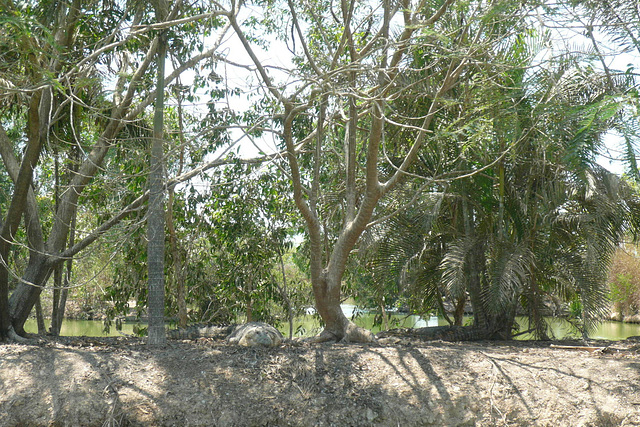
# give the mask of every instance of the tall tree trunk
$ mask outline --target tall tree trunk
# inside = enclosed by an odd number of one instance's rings
[[[165,216],[164,205],[163,115],[164,103],[164,68],[167,43],[166,32],[163,31],[159,37],[157,57],[158,70],[156,92],[156,100],[154,118],[154,126],[150,162],[150,189],[148,219],[148,288],[148,331],[148,345],[163,345],[166,341],[166,333],[164,323],[164,288],[165,284],[164,275]],[[156,13],[159,23],[164,15],[157,6]]]
[[[54,282],[52,294],[52,298],[51,333],[54,336],[58,336],[59,332],[57,328],[57,322],[59,305],[60,295],[60,291],[62,287],[62,265],[58,265],[54,271]],[[54,194],[55,206],[56,212],[59,208],[60,197],[59,199],[60,185],[59,160],[59,153],[56,147],[54,155],[54,176],[55,180],[54,185]]]
[[[14,237],[18,229],[27,201],[33,175],[33,171],[39,159],[43,140],[40,123],[40,106],[41,100],[47,101],[50,96],[42,97],[42,91],[37,91],[31,97],[27,125],[28,141],[14,187],[12,199],[0,232],[0,340],[12,336],[12,330],[10,320],[8,289],[8,278],[9,252]]]
[[[188,318],[187,311],[187,300],[185,282],[185,266],[186,258],[180,250],[177,235],[174,224],[173,212],[174,198],[174,187],[169,187],[168,192],[167,223],[167,227],[169,234],[172,253],[173,265],[172,267],[173,279],[176,289],[176,295],[178,310],[178,326],[184,329],[187,325]],[[177,89],[176,94],[178,105],[178,121],[180,146],[180,151],[178,169],[175,175],[179,176],[183,173],[186,142],[184,135],[182,96],[181,92]]]
[[[280,293],[285,303],[287,310],[287,315],[289,327],[289,339],[293,339],[293,311],[291,301],[288,294],[288,289],[286,277],[286,273],[284,261],[282,253],[279,249],[278,251],[279,263],[281,271],[282,277],[282,287],[277,285]]]

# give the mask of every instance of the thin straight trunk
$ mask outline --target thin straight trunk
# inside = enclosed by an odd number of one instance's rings
[[[288,295],[287,286],[286,274],[284,262],[283,258],[282,253],[279,252],[279,260],[281,271],[283,284],[282,288],[279,287],[280,292],[285,302],[287,309],[289,328],[289,339],[293,339],[293,314],[292,305],[290,299]]]
[[[64,277],[63,286],[61,290],[60,301],[59,299],[58,315],[56,319],[56,329],[58,333],[60,332],[66,309],[66,303],[68,295],[73,265],[73,258],[69,257],[66,261],[66,267]],[[69,236],[69,247],[73,247],[75,243],[75,232],[77,221],[77,211],[73,216]]]
[[[175,194],[174,187],[169,187],[168,192],[167,217],[167,229],[169,236],[173,264],[171,269],[172,273],[172,279],[176,289],[176,297],[178,309],[178,326],[184,329],[187,325],[187,316],[186,293],[184,275],[185,274],[182,254],[179,249],[177,234],[175,229],[173,216],[174,194]],[[176,175],[180,176],[183,172],[184,160],[184,151],[186,143],[184,136],[183,117],[183,113],[181,101],[181,96],[178,92],[177,98],[178,102],[178,115],[179,137],[181,145],[178,170]]]
[[[246,322],[253,322],[253,300],[252,296],[253,292],[253,275],[249,273],[248,279],[244,286],[243,286],[245,294],[247,295],[246,316]],[[252,265],[248,265],[248,271],[253,271]],[[245,280],[244,278],[240,280]]]
[[[71,269],[71,259],[67,263],[67,267],[63,285],[63,289],[61,291],[60,299],[59,303],[58,316],[55,320],[56,322],[56,329],[58,336],[60,333],[65,314],[66,309],[66,305],[68,294],[69,289],[68,289],[70,277]]]
[[[62,283],[62,273],[63,265],[61,264],[56,267],[53,272],[54,276],[53,283],[54,281],[53,290],[52,312],[51,317],[51,328],[50,328],[52,336],[59,336],[59,331],[57,327],[57,322],[59,315],[59,310],[61,293]]]
[[[165,236],[164,187],[163,158],[164,154],[163,145],[164,76],[164,68],[167,42],[166,31],[159,36],[157,59],[158,68],[155,112],[154,117],[154,129],[151,149],[150,166],[150,189],[148,219],[148,278],[149,282],[148,301],[148,317],[149,321],[148,328],[148,345],[163,345],[166,341],[166,333],[164,323],[164,244]]]
[[[59,332],[57,324],[60,296],[60,292],[62,285],[62,265],[58,265],[54,271],[54,282],[52,294],[53,294],[51,322],[51,332],[53,336],[58,336]],[[59,207],[60,175],[59,174],[59,154],[56,148],[55,152],[54,169],[55,182],[54,187],[55,210],[57,211]]]
[[[42,336],[46,335],[46,328],[45,324],[43,311],[41,302],[41,298],[38,298],[38,299],[35,306],[36,310],[36,316],[38,335]]]

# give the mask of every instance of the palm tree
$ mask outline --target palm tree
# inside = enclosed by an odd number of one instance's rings
[[[559,12],[565,17],[584,26],[583,34],[590,49],[590,55],[595,59],[595,63],[602,71],[605,77],[601,82],[607,89],[611,97],[615,97],[620,106],[627,105],[628,108],[620,110],[618,120],[612,127],[620,138],[620,158],[628,168],[624,171],[636,180],[640,179],[637,171],[636,148],[640,135],[640,127],[637,116],[638,94],[638,78],[637,59],[640,54],[640,9],[636,0],[578,0],[570,2],[566,9]],[[627,84],[619,84],[624,80]]]
[[[613,251],[628,227],[637,225],[637,197],[624,182],[598,167],[595,162],[605,131],[616,124],[621,105],[608,95],[603,80],[608,78],[589,69],[582,71],[566,58],[532,73],[522,60],[535,57],[535,50],[521,38],[511,46],[512,59],[521,59],[493,87],[473,88],[461,98],[474,101],[455,108],[473,112],[464,117],[463,131],[440,152],[449,152],[452,168],[448,173],[465,177],[448,181],[447,187],[431,185],[420,202],[402,211],[373,234],[371,269],[375,272],[386,270],[413,292],[420,288],[428,309],[440,306],[440,294],[459,300],[468,294],[474,311],[474,325],[488,337],[510,337],[516,313],[521,308],[528,314],[532,328],[539,337],[546,337],[546,326],[543,317],[545,299],[554,296],[567,301],[578,301],[582,308],[582,327],[586,331],[593,327],[606,305],[605,278]],[[425,154],[421,174],[433,173],[433,164],[443,164],[443,160],[433,161],[434,150]],[[478,150],[464,152],[458,147],[479,146]],[[479,103],[480,98],[495,100],[490,105]]]

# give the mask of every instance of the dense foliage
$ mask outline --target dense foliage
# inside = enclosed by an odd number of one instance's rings
[[[73,1],[69,2],[0,0],[0,219],[0,337],[16,339],[42,294],[51,301],[52,333],[57,333],[68,299],[82,299],[90,306],[103,304],[108,326],[116,317],[149,315],[149,277],[158,273],[165,289],[164,314],[183,326],[187,321],[225,323],[249,320],[285,323],[314,305],[325,326],[321,339],[368,340],[343,314],[339,305],[349,296],[362,306],[380,308],[380,321],[388,325],[388,310],[407,310],[425,316],[436,312],[461,325],[466,303],[473,309],[474,326],[499,339],[512,336],[516,314],[525,314],[538,337],[546,337],[545,319],[551,303],[569,308],[587,334],[608,312],[611,302],[625,316],[637,309],[637,288],[617,248],[625,240],[636,239],[640,219],[636,149],[640,130],[637,61],[640,56],[638,8],[633,1],[474,1],[434,0],[395,2],[270,1],[250,3]],[[159,180],[166,235],[159,240],[164,266],[148,262],[151,170]],[[625,172],[617,176],[600,166],[603,156],[614,156]],[[606,286],[611,264],[615,266],[612,291]],[[568,28],[579,28],[575,39],[565,43]],[[628,65],[611,61],[614,56],[629,58]]]

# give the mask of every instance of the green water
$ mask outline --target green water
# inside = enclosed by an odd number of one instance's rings
[[[96,337],[117,336],[123,335],[117,330],[113,325],[109,333],[104,332],[104,325],[102,321],[92,320],[68,320],[66,319],[63,321],[60,335],[65,336],[92,336]],[[28,319],[25,325],[25,331],[31,333],[37,333],[37,324],[35,319]],[[122,333],[132,335],[135,323],[124,322],[122,326]],[[51,323],[46,319],[45,324],[48,331]]]
[[[640,336],[640,324],[635,324],[607,321],[602,323],[589,337],[594,339],[623,340],[630,336]],[[391,314],[389,328],[408,328],[432,326],[447,326],[448,324],[443,318],[435,317],[424,319],[415,315]],[[573,328],[569,322],[564,319],[554,318],[548,318],[549,334],[557,339],[570,338],[582,338],[581,334]],[[375,314],[361,311],[357,312],[355,307],[344,303],[342,307],[345,315],[354,320],[356,324],[371,330],[376,333],[381,330],[380,326],[373,326]],[[294,321],[294,335],[298,327],[302,328],[303,335],[312,335],[320,331],[319,321],[313,316],[305,316]],[[529,329],[526,318],[522,317],[516,319],[522,331]],[[288,325],[284,325],[279,328],[284,334],[288,335]],[[524,334],[517,339],[532,339],[531,334]],[[471,322],[471,317],[465,317],[465,323]]]
[[[597,329],[589,335],[591,339],[622,340],[630,336],[640,336],[640,324],[635,324],[607,321],[599,325]],[[418,316],[392,315],[389,328],[407,328],[431,326],[446,326],[449,324],[442,318],[432,317],[426,321]],[[549,325],[550,335],[558,339],[582,338],[581,334],[565,319],[550,318],[546,320]],[[300,335],[313,335],[321,330],[318,320],[311,316],[294,320],[294,336],[298,327],[302,328]],[[381,330],[381,326],[373,326],[375,314],[361,313],[353,318],[356,324],[371,330],[376,333]],[[528,330],[527,319],[523,317],[516,319],[521,331]],[[288,336],[289,329],[288,324],[280,327],[282,333]],[[534,338],[529,334],[524,334],[516,338],[524,340]],[[346,314],[350,319],[352,313]],[[471,318],[465,320],[470,322]]]
[[[635,336],[640,335],[640,324],[635,324],[607,321],[600,324],[596,330],[588,336],[593,339],[620,340],[625,339],[630,336]],[[560,339],[567,338],[582,338],[582,335],[567,321],[563,319],[553,318],[548,318],[547,321],[551,333],[550,336]],[[517,321],[520,326],[520,330],[524,330],[528,329],[528,323],[526,318],[518,318]],[[533,337],[529,334],[524,334],[516,339],[532,339]]]
[[[62,327],[61,336],[119,336],[122,334],[113,326],[108,334],[103,332],[103,321],[75,320],[64,320]],[[640,324],[632,324],[608,321],[603,323],[589,337],[596,339],[621,340],[631,336],[640,336]],[[448,325],[443,318],[432,317],[426,320],[414,315],[391,314],[389,328],[396,328],[400,327],[407,328],[431,326],[443,326]],[[320,323],[316,316],[308,315],[299,318],[294,321],[294,335],[311,336],[320,332]],[[550,329],[554,337],[558,339],[567,338],[581,338],[580,334],[572,328],[568,321],[561,319],[548,319]],[[358,325],[371,330],[375,333],[380,331],[380,326],[373,327],[375,315],[367,312],[359,312],[354,315],[354,307],[349,305],[343,305],[343,310],[346,316],[352,318]],[[25,325],[25,331],[33,333],[37,332],[37,326],[34,319],[29,319]],[[121,332],[125,334],[133,334],[135,323],[123,323]],[[289,323],[283,323],[279,328],[286,337],[289,333]],[[518,318],[521,330],[527,329],[526,318]],[[524,335],[518,339],[530,339],[530,336]],[[50,323],[46,322],[47,329]]]

